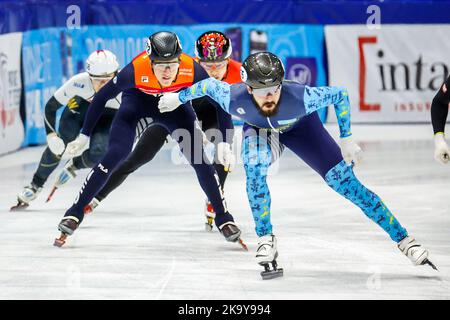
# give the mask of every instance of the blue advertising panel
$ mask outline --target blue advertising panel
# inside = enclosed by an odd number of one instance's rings
[[[45,142],[44,116],[44,108],[47,101],[65,80],[62,70],[63,66],[62,60],[62,55],[65,55],[61,41],[64,33],[63,28],[51,28],[47,29],[35,30],[23,33],[22,61],[25,98],[26,114],[25,128],[26,132],[23,145],[37,144],[41,144]]]

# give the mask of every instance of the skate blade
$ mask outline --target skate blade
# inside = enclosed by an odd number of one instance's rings
[[[435,265],[430,261],[427,259],[423,261],[422,265],[425,265],[426,264],[432,267],[434,270],[439,271]]]
[[[248,251],[248,247],[247,246],[243,241],[243,240],[239,238],[239,243],[245,251]]]
[[[50,201],[52,198],[54,194],[57,189],[57,187],[53,187],[53,188],[48,197],[47,198],[46,203]]]
[[[283,277],[284,273],[283,269],[281,268],[279,269],[267,271],[263,271],[261,272],[261,276],[263,280],[268,280],[280,277]]]
[[[54,246],[58,247],[62,247],[65,243],[67,241],[65,241],[67,237],[67,235],[63,234],[61,234],[61,236],[59,238],[55,239],[54,244]]]
[[[10,210],[11,212],[18,211],[23,211],[30,206],[28,205],[30,204],[23,203],[19,203],[16,205],[11,207]]]

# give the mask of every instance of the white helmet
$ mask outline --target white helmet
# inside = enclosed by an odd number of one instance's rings
[[[97,50],[89,55],[88,59],[86,61],[86,71],[92,76],[97,77],[101,77],[110,75],[114,73],[118,70],[119,66],[116,56],[110,51],[106,50]]]

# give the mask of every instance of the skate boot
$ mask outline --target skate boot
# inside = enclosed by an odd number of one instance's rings
[[[74,231],[78,228],[79,224],[79,219],[73,216],[67,216],[62,219],[58,226],[58,230],[62,232],[59,238],[54,240],[54,246],[61,247],[65,244],[67,236],[72,235]]]
[[[248,247],[247,246],[240,237],[241,235],[241,231],[233,221],[228,221],[219,226],[217,226],[221,233],[225,238],[227,241],[232,242],[237,242],[241,245],[244,250],[248,251]]]
[[[269,234],[259,238],[258,247],[256,257],[257,263],[264,267],[265,271],[261,272],[262,279],[265,280],[271,279],[283,276],[283,268],[278,268],[276,260],[278,256],[277,247],[277,243],[275,235]],[[271,270],[269,264],[273,265]]]
[[[208,231],[212,231],[213,227],[214,217],[215,219],[215,214],[214,209],[210,201],[207,200],[206,203],[205,212],[205,216],[207,221],[205,224],[205,230]]]
[[[433,269],[438,270],[432,262],[428,260],[428,251],[420,246],[413,237],[408,236],[398,243],[398,247],[402,252],[404,254],[410,259],[413,264],[417,266],[420,265],[426,265],[426,264],[430,265]]]
[[[28,207],[30,202],[36,199],[38,194],[41,192],[42,188],[43,187],[39,187],[33,183],[32,183],[28,186],[24,187],[24,188],[21,193],[17,195],[17,199],[18,203],[10,208],[10,211],[19,211],[27,208]]]
[[[83,211],[85,215],[87,215],[93,212],[95,208],[99,205],[100,201],[96,198],[93,198],[93,199],[89,204],[84,207],[84,211]]]
[[[73,163],[73,159],[69,159],[66,163],[62,171],[58,177],[46,201],[47,202],[49,202],[57,189],[62,186],[75,177],[76,177],[76,170],[77,170]]]

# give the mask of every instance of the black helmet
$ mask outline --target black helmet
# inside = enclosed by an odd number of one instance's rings
[[[285,73],[283,64],[277,56],[269,52],[258,52],[247,57],[243,63],[241,69],[241,77],[242,81],[252,88],[256,89],[274,86],[281,84],[284,78]]]
[[[201,61],[221,61],[226,59],[231,56],[232,48],[231,41],[226,35],[221,32],[217,31],[209,31],[204,33],[196,40],[195,47],[195,53],[197,58]]]
[[[175,33],[171,32],[162,31],[153,34],[148,38],[146,47],[146,51],[151,60],[169,61],[180,56],[182,52],[182,48],[178,37]]]

